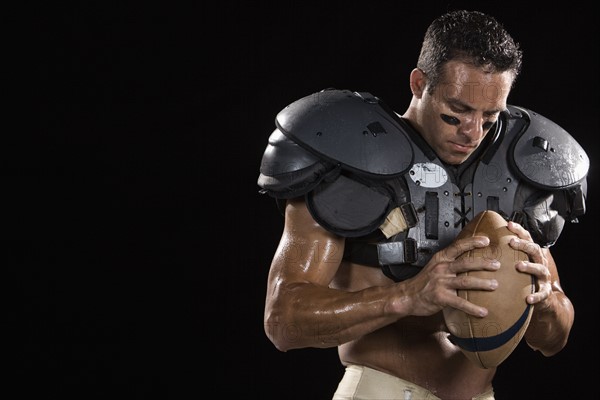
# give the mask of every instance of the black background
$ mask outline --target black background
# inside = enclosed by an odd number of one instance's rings
[[[499,369],[495,383],[497,399],[576,398],[595,389],[582,365],[596,362],[598,349],[593,323],[597,320],[597,269],[596,254],[597,194],[598,32],[597,13],[577,3],[540,7],[517,2],[425,2],[409,5],[399,2],[330,2],[324,3],[278,2],[258,4],[226,2],[209,5],[85,3],[39,10],[36,16],[40,42],[38,63],[40,136],[7,170],[6,181],[16,189],[15,228],[4,238],[20,295],[7,320],[23,347],[16,369],[27,381],[20,391],[40,390],[49,395],[75,395],[79,398],[206,398],[329,399],[343,373],[335,349],[305,349],[279,353],[267,339],[261,325],[268,268],[284,222],[271,199],[258,194],[257,179],[260,160],[278,111],[294,100],[327,87],[371,92],[402,113],[410,101],[408,76],[415,63],[424,31],[433,18],[452,8],[478,9],[496,16],[522,46],[525,55],[523,71],[508,102],[530,108],[560,124],[584,146],[590,157],[588,212],[577,225],[568,225],[554,250],[563,286],[576,307],[576,319],[568,346],[557,355],[548,359],[521,344]]]

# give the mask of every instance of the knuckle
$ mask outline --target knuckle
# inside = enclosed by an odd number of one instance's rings
[[[468,276],[464,275],[462,276],[460,276],[456,279],[458,279],[458,286],[461,288],[465,288],[469,286],[469,284],[470,280]]]

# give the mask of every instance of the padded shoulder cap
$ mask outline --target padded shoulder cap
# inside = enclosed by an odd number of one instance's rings
[[[549,190],[568,188],[578,184],[586,177],[589,167],[589,158],[585,151],[571,135],[558,125],[550,120],[530,110],[519,107],[512,106],[508,108],[512,117],[527,118],[529,122],[514,142],[513,153],[513,163],[519,173],[533,185]]]
[[[338,163],[350,170],[377,176],[388,177],[402,174],[411,166],[413,155],[412,147],[405,133],[409,127],[379,99],[368,93],[360,93],[343,90],[328,89],[309,95],[294,102],[279,112],[276,118],[276,125],[281,132],[299,145],[331,162]]]

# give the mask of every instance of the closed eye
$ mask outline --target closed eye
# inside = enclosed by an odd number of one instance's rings
[[[458,118],[445,114],[440,114],[441,119],[446,123],[450,125],[458,125],[460,124],[460,120]],[[488,130],[494,125],[496,121],[486,121],[482,126],[483,130],[487,131]]]
[[[484,131],[485,130],[488,130],[494,125],[496,121],[487,121],[489,122],[485,122],[482,127]]]
[[[452,125],[458,125],[460,124],[460,120],[458,118],[450,116],[446,114],[440,114],[441,119],[446,123]]]

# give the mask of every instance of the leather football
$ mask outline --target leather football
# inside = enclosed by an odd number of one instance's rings
[[[498,286],[494,291],[474,290],[457,290],[458,295],[473,303],[488,308],[488,315],[484,317],[476,317],[450,307],[443,310],[445,322],[450,334],[449,340],[459,347],[465,356],[481,368],[494,368],[504,361],[515,349],[523,337],[531,318],[533,306],[526,303],[526,297],[535,291],[535,278],[531,275],[520,272],[514,267],[519,260],[528,260],[528,254],[510,247],[509,242],[515,235],[508,230],[506,220],[499,214],[489,209],[480,213],[464,227],[456,239],[460,239],[473,236],[487,236],[490,240],[489,246],[472,250],[462,254],[459,259],[466,257],[475,258],[497,259],[501,265],[497,271],[474,271],[462,273],[468,275],[498,280]]]

